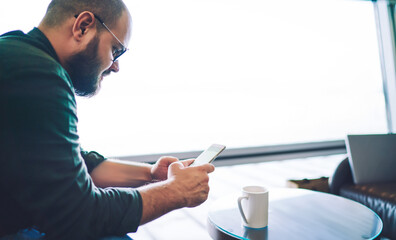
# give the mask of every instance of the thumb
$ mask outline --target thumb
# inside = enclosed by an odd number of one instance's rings
[[[175,162],[170,165],[168,169],[168,177],[175,174],[178,171],[183,168],[184,168],[184,166],[181,162],[177,161],[179,162]]]
[[[187,167],[191,165],[195,160],[196,159],[185,159],[187,160],[179,161],[184,165],[182,166]]]

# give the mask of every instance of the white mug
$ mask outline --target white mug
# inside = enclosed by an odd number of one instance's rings
[[[247,186],[242,188],[242,196],[238,198],[238,206],[242,219],[244,226],[251,228],[265,228],[268,224],[268,207],[269,203],[268,201],[269,197],[269,193],[267,188],[260,186]]]

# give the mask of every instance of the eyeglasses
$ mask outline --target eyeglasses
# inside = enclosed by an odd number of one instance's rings
[[[118,49],[113,52],[113,59],[112,61],[113,63],[118,60],[118,58],[122,55],[128,50],[117,37],[107,26],[98,16],[94,14],[94,16],[109,32],[119,43],[122,47],[122,49]],[[79,17],[77,16],[79,15],[75,15],[75,18]]]

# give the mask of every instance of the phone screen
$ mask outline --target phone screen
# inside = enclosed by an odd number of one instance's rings
[[[217,144],[213,144],[207,149],[199,155],[191,165],[192,166],[196,166],[212,162],[225,148],[225,146]]]

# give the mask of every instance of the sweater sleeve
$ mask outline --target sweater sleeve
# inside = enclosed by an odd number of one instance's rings
[[[87,168],[88,172],[91,173],[93,169],[101,163],[107,159],[95,151],[89,151],[89,152],[82,149],[81,150],[80,152],[82,157],[83,158]]]
[[[6,197],[15,201],[15,209],[8,209],[2,208],[11,223],[17,223],[19,219],[12,219],[12,212],[22,212],[29,223],[38,227],[40,231],[45,233],[47,239],[93,239],[107,235],[120,235],[136,231],[139,225],[142,213],[142,200],[138,191],[130,188],[97,188],[93,183],[89,175],[81,153],[77,131],[76,105],[71,83],[64,69],[40,53],[35,53],[34,49],[24,50],[30,54],[25,60],[8,58],[8,66],[13,66],[17,69],[10,69],[2,75],[1,98],[2,123],[0,127],[2,149],[0,161],[1,165],[0,176],[2,191],[7,193]],[[105,159],[93,153],[95,163]],[[20,54],[19,50],[10,48],[14,54]],[[6,182],[13,184],[2,184]]]

